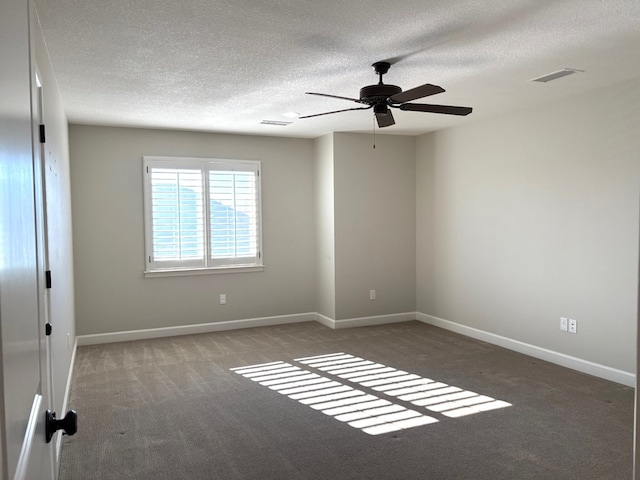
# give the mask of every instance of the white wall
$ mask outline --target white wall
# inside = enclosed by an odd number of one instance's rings
[[[334,137],[335,227],[336,315],[337,320],[415,311],[416,234],[415,227],[415,137],[388,135],[378,135],[374,150],[372,135],[362,134],[336,133]],[[369,300],[369,290],[376,290],[376,300]]]
[[[635,372],[638,242],[640,82],[636,81],[485,121],[474,122],[419,137],[417,148],[417,310],[426,314],[628,372]],[[578,335],[572,335],[559,330],[560,316],[578,319]]]
[[[136,129],[97,127],[71,125],[70,130],[71,178],[75,259],[77,332],[81,335],[196,324],[311,312],[315,311],[315,233],[313,201],[313,140]],[[263,272],[156,278],[144,278],[144,238],[142,192],[142,155],[188,156],[262,160],[263,228],[263,256],[265,267]],[[227,305],[219,305],[218,295],[227,294]]]

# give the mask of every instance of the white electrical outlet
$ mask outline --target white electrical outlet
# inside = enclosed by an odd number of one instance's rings
[[[226,294],[220,294],[219,297],[219,302],[221,305],[225,305],[227,302]]]
[[[565,317],[561,317],[560,320],[560,330],[566,332],[568,331],[568,319]]]
[[[568,329],[569,333],[577,334],[577,320],[573,319],[569,319],[568,321],[569,323],[569,327]]]
[[[370,290],[370,300],[375,300],[376,298],[376,290]]]

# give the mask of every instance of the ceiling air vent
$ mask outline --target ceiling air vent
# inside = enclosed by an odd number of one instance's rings
[[[565,68],[533,79],[529,81],[536,82],[545,83],[551,81],[579,72],[583,72],[583,70],[573,69],[569,68]]]
[[[273,120],[264,120],[260,122],[263,125],[268,125],[283,126],[287,126],[294,122],[292,122]]]

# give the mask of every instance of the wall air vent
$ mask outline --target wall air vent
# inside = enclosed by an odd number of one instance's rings
[[[532,79],[529,81],[536,82],[545,83],[551,81],[579,72],[585,72],[582,70],[567,68],[565,68],[560,70],[538,77]]]
[[[271,120],[264,120],[260,122],[263,125],[268,125],[283,126],[287,126],[294,122]]]

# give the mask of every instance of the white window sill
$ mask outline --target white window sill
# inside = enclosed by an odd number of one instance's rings
[[[245,265],[239,265],[237,266],[216,267],[210,268],[189,268],[156,270],[143,272],[145,278],[181,276],[207,275],[218,274],[243,273],[260,272],[264,270],[264,265],[253,265],[249,266]]]

